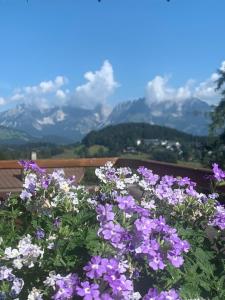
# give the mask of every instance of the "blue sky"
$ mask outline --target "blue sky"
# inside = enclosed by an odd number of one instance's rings
[[[91,103],[106,102],[112,104],[129,99],[140,97],[146,94],[153,99],[175,98],[184,92],[188,95],[205,96],[211,104],[217,96],[212,93],[212,75],[225,59],[225,41],[224,37],[225,21],[224,15],[225,7],[225,0],[172,0],[168,2],[164,0],[104,0],[100,3],[96,0],[28,0],[0,0],[0,103],[3,109],[16,103],[15,99],[27,101],[32,98],[39,102],[38,97],[47,101],[56,101],[54,95],[59,90],[63,92],[61,96],[85,105],[85,101]],[[50,84],[53,89],[45,90],[35,89],[42,82]],[[61,76],[62,84],[56,84],[56,76]],[[210,96],[205,94],[207,87],[211,87]],[[91,71],[91,75],[84,78],[84,74]],[[105,96],[98,100],[99,92]],[[27,91],[26,87],[33,87],[32,91]],[[21,97],[13,97],[19,93]]]

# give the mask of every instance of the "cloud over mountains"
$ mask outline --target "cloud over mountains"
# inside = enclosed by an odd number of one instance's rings
[[[15,90],[10,97],[6,98],[0,97],[0,106],[11,103],[22,103],[33,105],[41,109],[48,108],[55,105],[60,106],[68,104],[81,107],[92,108],[99,104],[105,104],[107,107],[107,100],[114,92],[119,85],[114,78],[113,68],[109,61],[105,59],[100,69],[94,72],[89,71],[84,74],[84,78],[87,82],[70,90],[66,86],[68,83],[68,79],[64,76],[57,76],[55,79],[47,81],[43,81],[36,85],[32,86],[26,86]]]
[[[13,104],[22,103],[35,106],[42,110],[50,107],[59,106],[63,106],[68,104],[85,108],[94,108],[96,105],[101,104],[107,108],[109,105],[109,99],[120,85],[115,78],[112,64],[107,60],[105,60],[99,70],[93,71],[89,71],[84,74],[84,78],[86,82],[78,86],[68,88],[69,84],[69,80],[64,76],[60,75],[51,80],[43,81],[36,85],[19,88],[12,92],[12,94],[8,97],[4,97],[0,95],[0,106],[4,109],[9,103],[12,107]],[[173,87],[170,83],[170,77],[166,76],[158,75],[147,83],[145,93],[147,105],[167,101],[180,101],[194,97],[202,99],[210,104],[214,104],[218,103],[220,97],[218,91],[215,91],[216,83],[218,77],[218,73],[212,73],[207,79],[201,82],[197,82],[190,78],[185,84],[179,87]],[[220,68],[221,70],[225,70],[225,61],[222,61]]]
[[[204,81],[198,83],[191,79],[187,81],[184,85],[176,88],[170,86],[169,81],[170,78],[166,76],[162,76],[158,75],[147,83],[146,92],[146,98],[147,104],[151,105],[153,103],[158,103],[166,101],[180,101],[185,100],[188,98],[199,98],[211,104],[216,104],[219,100],[219,94],[216,90],[217,80],[219,76],[218,73],[212,73],[211,76]],[[225,61],[223,61],[220,66],[220,70],[225,70]]]

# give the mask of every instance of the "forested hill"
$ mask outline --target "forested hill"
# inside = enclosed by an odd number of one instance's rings
[[[146,124],[147,123],[127,123],[121,124],[108,126],[98,131],[91,131],[82,141],[83,144],[87,146],[96,145],[102,145],[110,148],[111,149],[120,149],[129,146],[135,146],[138,139],[151,139],[170,140],[174,140],[185,143],[190,142],[200,141],[204,139],[204,137],[198,137],[178,131],[178,130],[162,126]]]

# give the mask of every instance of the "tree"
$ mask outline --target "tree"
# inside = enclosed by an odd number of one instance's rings
[[[211,131],[214,132],[219,129],[225,130],[225,86],[224,88],[225,82],[225,68],[223,69],[218,70],[219,77],[217,81],[217,87],[216,89],[221,91],[221,95],[222,97],[219,104],[215,109],[212,114],[212,116]]]

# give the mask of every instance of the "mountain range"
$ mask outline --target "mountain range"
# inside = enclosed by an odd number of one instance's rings
[[[99,105],[93,109],[86,109],[69,105],[61,107],[57,106],[47,109],[41,110],[34,106],[21,104],[16,107],[0,113],[0,124],[1,128],[9,128],[12,135],[12,129],[16,130],[16,136],[21,135],[21,140],[23,141],[31,139],[40,140],[40,139],[58,143],[72,143],[80,140],[88,133],[92,130],[102,129],[104,126],[132,122],[142,122],[174,128],[190,134],[199,135],[207,135],[210,121],[210,112],[214,108],[202,100],[195,98],[187,99],[183,101],[166,101],[147,104],[144,97],[136,100],[123,102],[115,106],[109,115],[105,114],[103,105]]]

